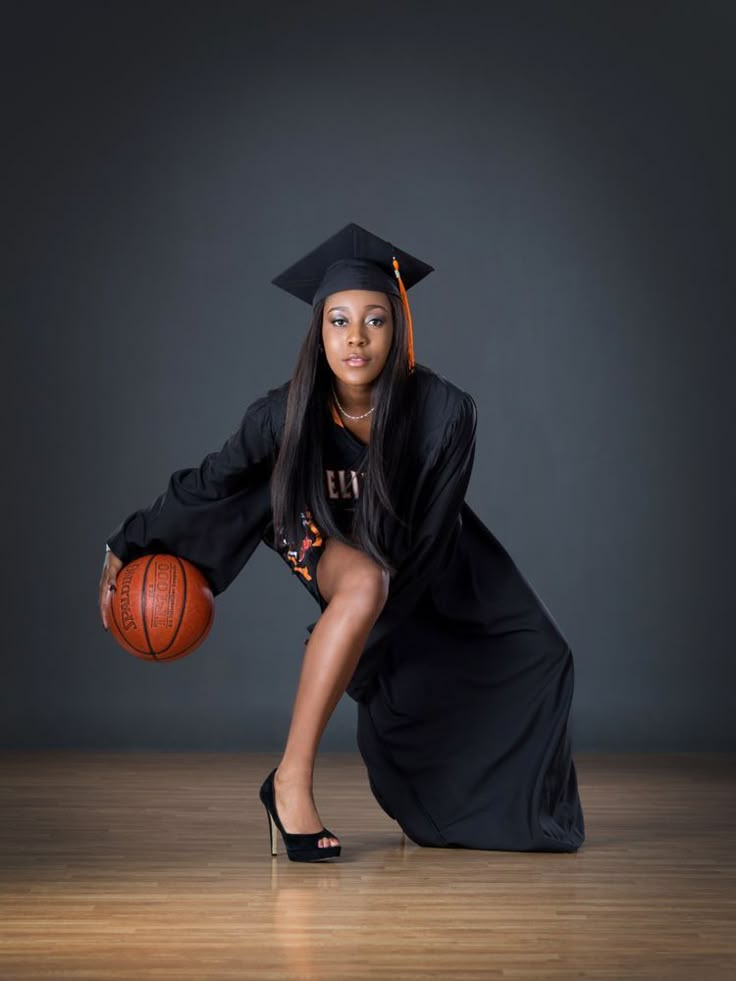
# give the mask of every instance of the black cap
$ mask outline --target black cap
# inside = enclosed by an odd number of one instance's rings
[[[399,265],[399,272],[406,291],[434,270],[431,266],[354,223],[350,223],[271,280],[273,284],[313,306],[329,294],[343,290],[356,289],[374,290],[401,295],[393,261],[394,255]]]

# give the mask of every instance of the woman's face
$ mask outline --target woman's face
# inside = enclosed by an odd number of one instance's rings
[[[347,290],[331,294],[325,300],[322,323],[322,336],[325,353],[328,363],[335,376],[346,385],[368,385],[379,376],[387,360],[393,336],[393,314],[387,295],[383,292],[363,290]],[[351,363],[350,358],[363,359]]]

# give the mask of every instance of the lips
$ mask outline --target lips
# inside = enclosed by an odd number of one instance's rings
[[[351,356],[348,358],[344,359],[348,364],[352,361],[356,361],[361,363],[365,363],[368,359],[361,356]]]

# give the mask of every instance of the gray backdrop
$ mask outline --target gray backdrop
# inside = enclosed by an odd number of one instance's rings
[[[218,598],[216,622],[205,646],[179,663],[154,665],[125,654],[102,628],[96,602],[104,539],[121,518],[161,493],[173,469],[197,464],[235,428],[247,403],[290,377],[310,308],[270,285],[270,278],[350,220],[366,226],[437,268],[411,295],[417,358],[474,395],[479,409],[477,455],[467,500],[505,545],[564,631],[576,657],[575,750],[723,750],[736,748],[734,689],[734,314],[734,3],[656,2],[254,4],[202,3],[6,3],[2,63],[5,77],[3,322],[5,565],[0,741],[3,747],[282,749],[307,629],[320,610],[278,556],[261,546],[233,585]],[[354,750],[355,703],[345,695],[328,726],[321,748]]]

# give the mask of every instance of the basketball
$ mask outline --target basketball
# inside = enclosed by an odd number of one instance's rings
[[[168,554],[147,554],[126,564],[118,573],[110,604],[108,622],[110,633],[124,650],[144,660],[169,661],[184,657],[198,648],[209,634],[214,618],[214,598],[206,579],[195,565],[177,556]]]

